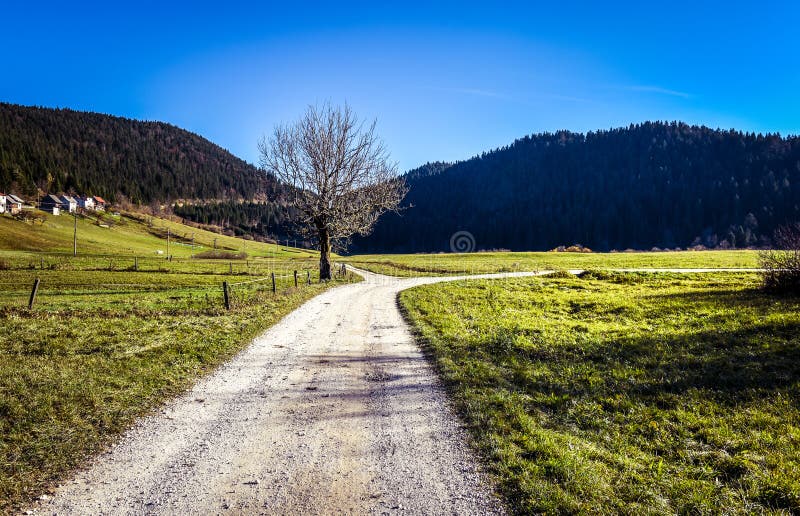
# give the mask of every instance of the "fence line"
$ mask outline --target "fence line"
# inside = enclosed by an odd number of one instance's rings
[[[266,278],[260,278],[252,280],[245,281],[232,283],[227,283],[229,287],[242,285],[261,282],[265,281],[269,281],[273,278],[269,277],[264,277]]]
[[[276,284],[277,280],[290,280],[288,284],[299,288],[298,271],[294,269],[291,273],[277,274],[273,272],[266,276],[246,281],[232,283],[224,282],[221,290],[218,283],[171,286],[165,286],[157,284],[127,283],[64,283],[56,282],[51,286],[47,284],[47,278],[40,283],[40,278],[36,278],[35,287],[39,296],[50,298],[61,295],[66,296],[98,296],[109,295],[146,293],[163,294],[194,293],[217,293],[222,294],[225,308],[231,309],[234,291],[233,287],[245,287],[237,290],[243,295],[251,294],[271,288],[273,293],[277,293]],[[0,297],[13,298],[25,296],[30,287],[26,284],[15,282],[4,282],[0,284],[17,288],[0,290]],[[303,280],[302,284],[310,284],[311,277],[310,272],[306,271],[307,282]],[[36,296],[32,295],[28,304],[29,308],[33,307]],[[271,282],[271,286],[264,288],[258,288],[260,283]]]

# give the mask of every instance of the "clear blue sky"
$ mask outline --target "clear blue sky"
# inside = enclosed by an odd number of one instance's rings
[[[604,2],[444,3],[387,2],[315,4],[309,2],[247,3],[233,1],[209,3],[132,2],[62,3],[4,2],[2,11],[0,101],[88,110],[135,118],[166,121],[199,133],[252,163],[257,161],[256,141],[280,122],[296,119],[310,102],[349,102],[362,117],[378,119],[378,129],[403,171],[427,161],[464,159],[533,132],[563,129],[584,131],[650,120],[676,120],[760,132],[800,133],[800,47],[797,24],[800,19],[800,2]]]

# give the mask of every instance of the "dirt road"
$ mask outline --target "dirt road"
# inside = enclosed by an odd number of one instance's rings
[[[466,437],[450,408],[439,382],[412,339],[395,302],[399,291],[417,285],[450,280],[458,277],[397,279],[363,272],[366,281],[332,289],[312,299],[262,335],[235,358],[156,414],[140,421],[117,445],[56,492],[55,496],[35,508],[39,513],[122,514],[140,513],[197,514],[218,513],[319,514],[483,514],[504,513],[502,505],[466,443]],[[713,272],[721,269],[635,269],[650,272]],[[470,278],[494,278],[548,274],[544,272],[470,276]]]
[[[390,279],[365,272],[365,282],[334,288],[307,302],[253,342],[241,354],[156,414],[144,419],[122,437],[116,446],[63,486],[50,499],[36,507],[38,513],[124,514],[157,513],[181,514],[234,513],[306,514],[313,513],[493,514],[504,510],[465,442],[465,435],[449,407],[439,382],[413,341],[395,303],[398,291],[412,286],[441,280],[445,278]]]

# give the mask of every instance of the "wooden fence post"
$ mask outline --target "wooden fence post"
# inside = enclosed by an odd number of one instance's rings
[[[29,305],[28,308],[32,310],[38,290],[40,283],[40,278],[36,277],[35,280],[31,293],[29,301]]]
[[[44,270],[44,262],[43,257],[40,257],[40,269]]]
[[[226,310],[230,310],[230,304],[229,289],[227,281],[223,281],[223,286],[224,302]]]
[[[138,266],[138,257],[135,256],[134,259],[134,271],[137,271],[137,273],[139,269]]]
[[[298,286],[298,274],[297,270],[294,270],[294,280],[295,288],[299,287]]]
[[[231,275],[233,274],[232,263],[233,262],[229,262],[229,274]]]
[[[272,285],[272,289],[273,293],[276,293],[276,284],[275,273],[273,272],[271,273]]]
[[[310,271],[307,271],[307,284],[309,285],[311,284]]]

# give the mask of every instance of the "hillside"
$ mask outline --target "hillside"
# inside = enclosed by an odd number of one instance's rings
[[[577,242],[598,250],[706,245],[738,248],[765,244],[777,225],[800,219],[800,139],[713,129],[677,123],[650,123],[584,134],[564,132],[529,135],[510,145],[455,164],[434,163],[406,174],[410,191],[404,203],[413,206],[398,215],[386,215],[371,236],[354,240],[352,252],[397,252],[450,251],[450,236],[461,230],[473,233],[477,249],[543,250]]]
[[[78,255],[93,254],[133,255],[157,257],[159,251],[165,254],[167,249],[167,230],[170,232],[170,254],[177,258],[186,258],[194,254],[216,248],[238,253],[244,251],[250,257],[287,258],[301,258],[316,255],[313,251],[239,239],[184,225],[168,219],[123,213],[119,216],[108,214],[96,214],[77,218]],[[74,224],[73,217],[65,215],[53,216],[37,211],[35,222],[19,220],[8,216],[0,216],[0,257],[27,256],[31,252],[72,253]]]
[[[139,121],[107,115],[69,110],[31,107],[0,103],[0,191],[12,191],[24,195],[34,195],[37,187],[42,191],[65,192],[72,191],[89,195],[97,195],[119,202],[123,197],[138,204],[179,199],[274,199],[277,195],[275,182],[259,173],[256,168],[202,137],[166,123]]]

